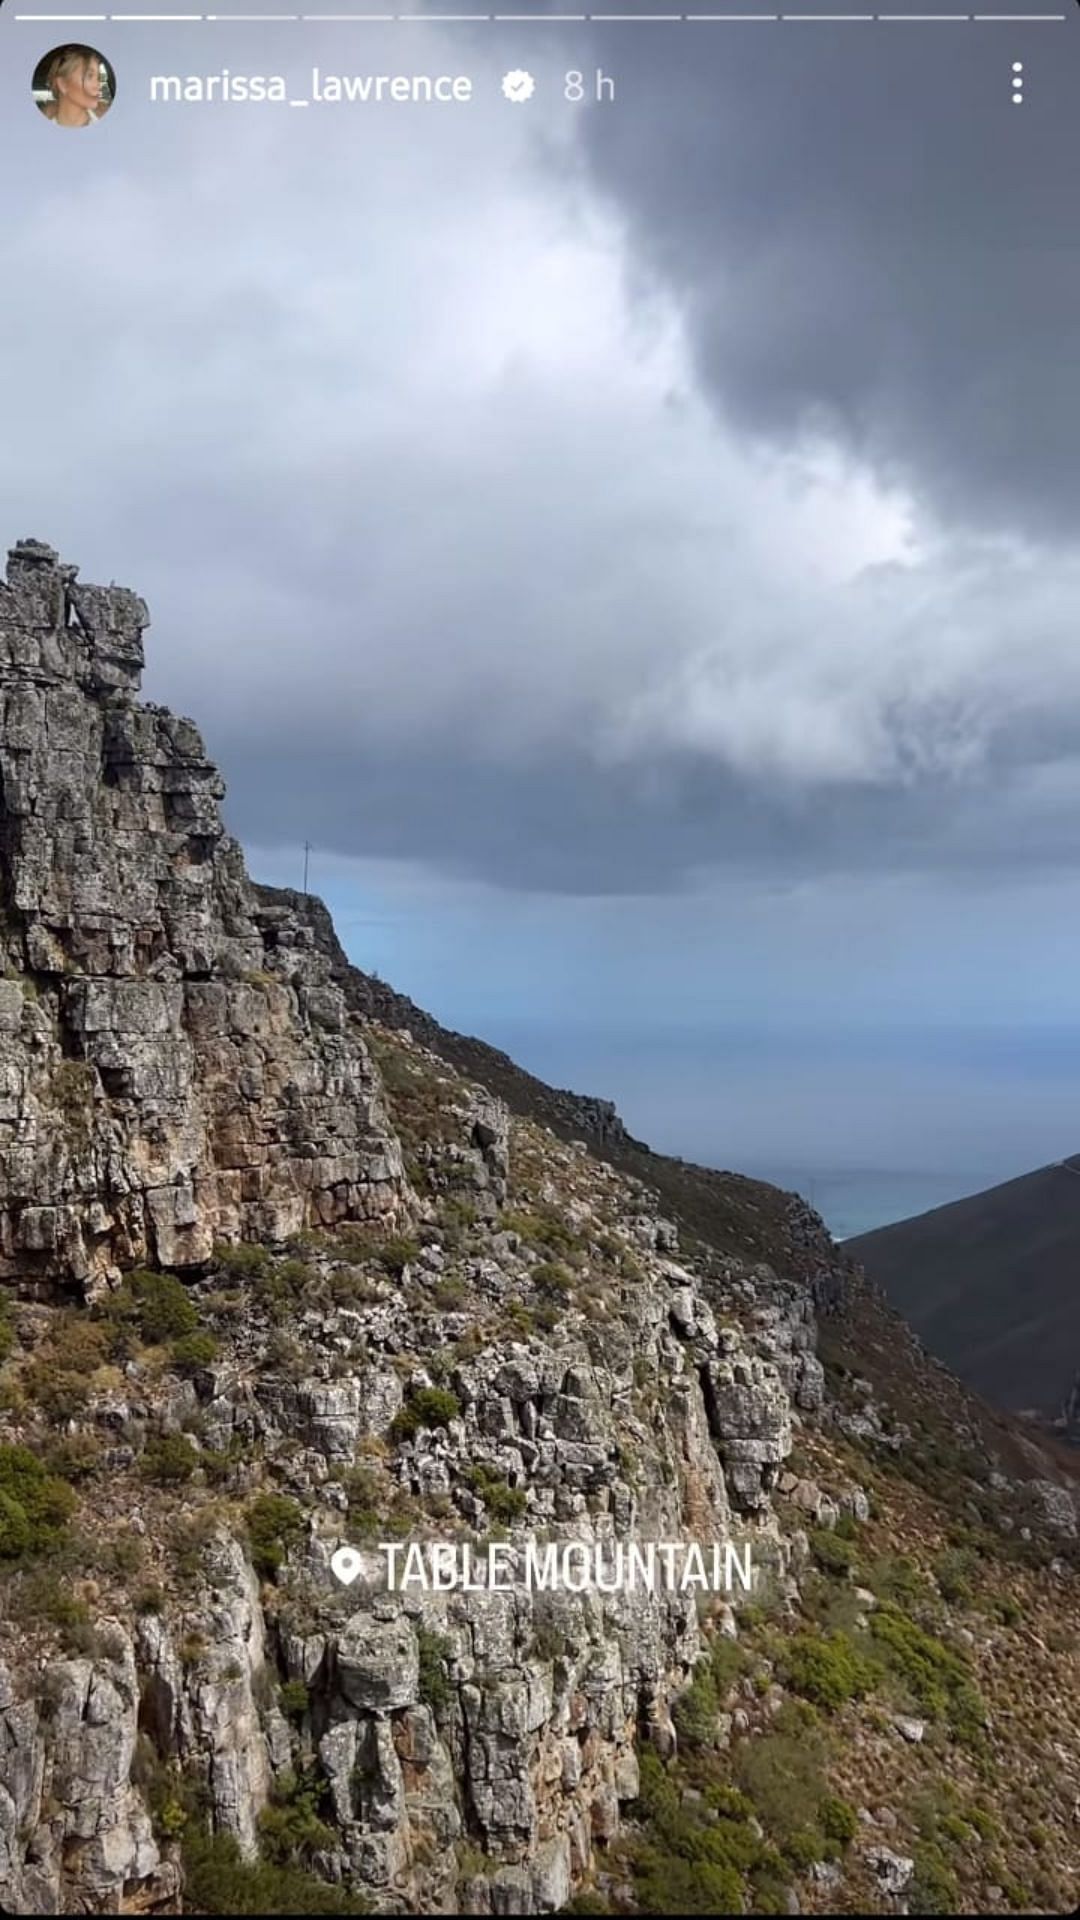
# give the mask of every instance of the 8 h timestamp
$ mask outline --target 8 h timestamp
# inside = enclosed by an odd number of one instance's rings
[[[615,80],[598,68],[591,75],[579,70],[566,71],[564,83],[564,97],[568,102],[581,103],[588,101],[599,103],[613,102],[615,98]]]

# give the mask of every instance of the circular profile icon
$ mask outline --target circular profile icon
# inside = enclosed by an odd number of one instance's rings
[[[115,76],[110,63],[96,50],[84,44],[69,43],[53,48],[40,59],[33,73],[32,84],[33,97],[41,113],[61,127],[83,127],[99,121],[108,111],[115,96]]]

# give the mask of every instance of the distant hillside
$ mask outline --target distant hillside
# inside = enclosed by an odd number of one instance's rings
[[[1034,1409],[1051,1418],[1060,1414],[1080,1365],[1080,1159],[1078,1155],[932,1211],[855,1238],[845,1244],[931,1350],[985,1396],[1008,1409]]]

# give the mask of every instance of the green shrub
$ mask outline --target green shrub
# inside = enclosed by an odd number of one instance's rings
[[[187,1826],[189,1816],[180,1802],[174,1799],[167,1799],[156,1809],[153,1823],[158,1837],[167,1841],[178,1838]]]
[[[397,1440],[411,1438],[421,1429],[435,1429],[448,1426],[461,1412],[460,1402],[454,1392],[436,1387],[421,1388],[411,1395],[392,1421],[390,1431],[392,1437]]]
[[[418,1629],[419,1661],[418,1693],[421,1701],[428,1705],[437,1718],[449,1707],[453,1699],[453,1689],[446,1670],[446,1665],[450,1650],[448,1642],[439,1635],[420,1625]]]
[[[234,1439],[227,1451],[204,1446],[199,1455],[199,1465],[208,1483],[215,1487],[225,1484],[233,1473],[242,1454],[242,1442],[239,1446]]]
[[[78,1415],[85,1406],[91,1394],[90,1376],[109,1358],[110,1342],[108,1330],[84,1312],[73,1311],[56,1317],[45,1340],[25,1369],[24,1384],[29,1400],[55,1421],[65,1421]]]
[[[842,1848],[849,1846],[858,1831],[859,1822],[855,1809],[846,1799],[829,1793],[822,1799],[818,1815],[820,1826],[827,1840]]]
[[[48,1452],[46,1464],[49,1471],[70,1482],[77,1482],[89,1478],[100,1469],[104,1452],[103,1442],[94,1433],[76,1433],[66,1436],[54,1444]]]
[[[750,1663],[749,1656],[737,1640],[718,1632],[713,1635],[709,1651],[709,1667],[721,1706],[734,1684],[746,1673]]]
[[[203,1809],[202,1785],[181,1774],[177,1767],[164,1761],[145,1731],[137,1736],[132,1762],[131,1777],[147,1805],[155,1835],[166,1841],[178,1838]]]
[[[638,1850],[634,1862],[635,1894],[639,1908],[648,1913],[671,1915],[735,1915],[744,1912],[740,1875],[733,1868],[704,1861],[690,1861],[644,1846]]]
[[[945,1719],[958,1738],[970,1742],[977,1738],[986,1719],[985,1708],[971,1680],[967,1662],[907,1616],[890,1607],[881,1609],[871,1617],[871,1633],[888,1668],[901,1682],[916,1703],[929,1716]]]
[[[191,1478],[200,1461],[199,1453],[185,1434],[167,1433],[152,1437],[145,1446],[139,1464],[142,1475],[153,1483],[165,1487],[183,1484]]]
[[[59,1628],[66,1629],[83,1627],[89,1624],[91,1616],[89,1607],[52,1568],[42,1568],[27,1580],[22,1590],[22,1598],[26,1612]]]
[[[66,1482],[48,1471],[34,1453],[22,1446],[0,1444],[0,1559],[13,1560],[47,1551],[56,1545],[75,1506],[75,1496]]]
[[[269,1249],[257,1243],[240,1243],[231,1244],[222,1243],[214,1247],[213,1256],[218,1266],[228,1277],[239,1280],[248,1279],[263,1273],[270,1263],[271,1257]]]
[[[690,1685],[675,1701],[672,1711],[672,1718],[681,1744],[693,1750],[708,1748],[715,1745],[718,1730],[717,1723],[719,1704],[715,1682],[708,1666],[701,1666],[696,1672]]]
[[[784,1719],[781,1731],[772,1731],[738,1744],[734,1758],[736,1779],[770,1837],[780,1845],[792,1834],[818,1823],[819,1811],[829,1793],[824,1768],[825,1745],[817,1728],[793,1729]],[[783,1719],[778,1715],[773,1728]]]
[[[786,1837],[782,1847],[783,1856],[796,1872],[803,1872],[823,1858],[823,1848],[820,1834],[810,1827],[797,1829]]]
[[[215,1361],[219,1351],[219,1343],[212,1334],[204,1330],[198,1330],[174,1341],[170,1349],[170,1361],[174,1370],[184,1375],[191,1375]]]
[[[651,1748],[640,1754],[640,1784],[636,1811],[643,1830],[641,1839],[631,1844],[629,1855],[639,1910],[669,1914],[740,1913],[744,1910],[743,1876],[760,1869],[769,1855],[748,1819],[747,1802],[730,1790],[707,1793],[703,1802],[688,1804],[681,1797],[682,1768],[665,1769]]]
[[[928,1589],[924,1575],[908,1556],[888,1555],[876,1560],[866,1577],[866,1583],[879,1599],[907,1609],[926,1597]]]
[[[382,1523],[382,1515],[391,1497],[376,1471],[372,1467],[363,1466],[350,1470],[341,1477],[348,1501],[348,1518],[350,1529],[354,1535],[367,1538],[376,1536]]]
[[[947,1812],[940,1819],[938,1829],[941,1836],[955,1846],[963,1846],[970,1842],[971,1832],[969,1824],[959,1813]]]
[[[186,1581],[196,1581],[203,1571],[205,1550],[218,1531],[219,1521],[212,1508],[201,1507],[192,1512],[178,1515],[171,1529],[172,1563],[180,1579]]]
[[[33,1529],[19,1502],[0,1488],[0,1559],[21,1559],[24,1553],[29,1553],[33,1539]]]
[[[811,1531],[809,1538],[811,1547],[818,1564],[828,1573],[838,1576],[846,1576],[851,1572],[855,1559],[855,1551],[849,1540],[825,1528],[816,1528]]]
[[[278,1865],[306,1864],[314,1854],[332,1847],[335,1834],[319,1816],[320,1783],[311,1775],[286,1772],[279,1776],[273,1790],[270,1803],[260,1815],[258,1823],[261,1847],[270,1861]]]
[[[476,1466],[467,1471],[466,1478],[471,1488],[484,1502],[492,1517],[503,1522],[509,1522],[523,1515],[527,1504],[527,1495],[523,1489],[510,1487],[506,1480],[493,1474],[484,1466]]]
[[[235,1836],[221,1833],[212,1836],[189,1820],[183,1830],[184,1908],[189,1914],[251,1916],[291,1914],[329,1916],[364,1914],[370,1910],[363,1900],[340,1887],[323,1882],[301,1868],[264,1861],[249,1863],[242,1860]]]
[[[988,1842],[997,1841],[1000,1837],[1000,1828],[995,1817],[977,1804],[970,1804],[965,1816],[969,1824],[982,1840]]]
[[[200,1319],[196,1305],[183,1283],[172,1274],[142,1269],[129,1272],[115,1294],[102,1303],[102,1311],[111,1318],[133,1324],[144,1342],[155,1346],[196,1331]]]
[[[319,1294],[323,1284],[318,1271],[299,1258],[288,1258],[283,1260],[253,1265],[247,1276],[253,1287],[257,1299],[267,1308],[271,1321],[280,1322],[306,1298]]]
[[[943,1598],[951,1605],[960,1605],[969,1602],[972,1597],[972,1578],[977,1566],[977,1556],[968,1548],[951,1548],[937,1558],[933,1565],[934,1576]]]
[[[542,1263],[532,1270],[531,1278],[538,1291],[545,1295],[558,1298],[564,1296],[574,1285],[575,1275],[565,1263],[548,1261]]]
[[[705,1788],[705,1798],[708,1805],[716,1812],[725,1818],[743,1821],[749,1820],[754,1814],[753,1803],[738,1789],[725,1782],[723,1783],[709,1783]]]
[[[757,1915],[787,1916],[792,1912],[791,1887],[785,1874],[783,1860],[777,1855],[776,1862],[755,1870],[750,1876],[752,1893],[752,1912]]]
[[[479,1218],[479,1213],[475,1202],[459,1196],[449,1196],[443,1202],[440,1209],[440,1218],[443,1225],[450,1229],[460,1229],[464,1230],[476,1225]]]
[[[452,1312],[459,1310],[465,1306],[469,1297],[468,1290],[461,1279],[449,1276],[440,1280],[433,1289],[432,1296],[433,1303],[441,1312]]]
[[[262,1577],[271,1578],[282,1565],[289,1545],[303,1529],[303,1512],[296,1500],[270,1491],[255,1496],[246,1509],[246,1526],[251,1545],[253,1567]]]
[[[395,1278],[400,1278],[406,1267],[414,1263],[418,1258],[420,1251],[419,1243],[415,1239],[405,1236],[391,1236],[378,1244],[374,1249],[374,1257],[389,1275]]]
[[[580,1246],[580,1239],[561,1216],[547,1208],[527,1212],[515,1210],[504,1211],[502,1222],[504,1229],[514,1233],[527,1245],[549,1248],[553,1252],[567,1254]]]
[[[332,1269],[329,1276],[330,1293],[336,1303],[359,1307],[369,1305],[386,1297],[384,1290],[386,1281],[367,1275],[361,1268],[353,1266],[343,1266]]]
[[[931,1845],[917,1845],[914,1850],[915,1871],[905,1895],[908,1912],[914,1915],[947,1915],[959,1912],[959,1891],[956,1880],[939,1849]]]
[[[290,1679],[283,1682],[279,1690],[278,1699],[282,1713],[291,1718],[302,1719],[308,1710],[310,1702],[309,1690],[303,1682],[297,1679]]]
[[[639,1753],[639,1784],[637,1806],[640,1817],[644,1820],[654,1821],[662,1818],[669,1812],[678,1812],[679,1798],[673,1780],[653,1747],[646,1747]]]
[[[834,1711],[847,1701],[861,1697],[870,1690],[876,1677],[873,1665],[860,1651],[848,1634],[838,1632],[826,1638],[810,1633],[802,1633],[793,1637],[782,1651],[781,1666],[786,1682],[797,1692],[829,1712]]]

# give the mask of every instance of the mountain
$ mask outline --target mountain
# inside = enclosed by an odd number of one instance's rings
[[[134,593],[87,586],[41,542],[19,543],[0,599],[0,1911],[23,1914],[948,1912],[1071,1911],[1080,1879],[1078,1458],[981,1401],[938,1364],[796,1195],[661,1156],[627,1136],[610,1104],[546,1087],[481,1042],[450,1033],[346,960],[322,903],[254,886],[219,817],[222,786],[192,723],[137,700],[147,610]]]
[[[1046,1420],[1061,1417],[1080,1366],[1080,1155],[857,1238],[846,1244],[928,1346],[980,1392],[1004,1407],[1033,1411]]]

